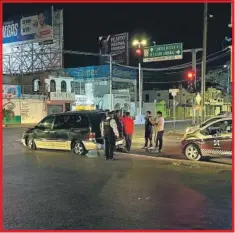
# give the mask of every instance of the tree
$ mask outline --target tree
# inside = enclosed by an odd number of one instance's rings
[[[206,82],[210,83],[210,84],[216,88],[221,90],[222,92],[226,92],[228,87],[228,79],[229,71],[221,68],[216,68],[218,69],[209,70],[206,76]],[[231,85],[229,85],[229,88],[231,88]]]

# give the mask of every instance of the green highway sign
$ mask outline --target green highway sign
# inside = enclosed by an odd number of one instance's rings
[[[149,62],[162,61],[175,60],[182,59],[183,57],[183,44],[181,43],[173,43],[175,44],[156,45],[146,48],[144,48],[144,55],[143,62]]]

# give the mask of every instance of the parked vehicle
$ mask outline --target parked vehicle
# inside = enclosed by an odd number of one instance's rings
[[[103,139],[101,136],[100,128],[100,124],[105,115],[105,111],[77,111],[73,112],[68,112],[56,114],[52,114],[46,117],[42,120],[34,127],[27,130],[23,133],[21,140],[24,146],[27,146],[30,150],[42,149],[63,150],[72,151],[76,154],[80,155],[84,155],[89,152],[93,151],[98,153],[100,147],[103,143]],[[117,144],[118,148],[125,143],[124,142],[120,143],[120,139]]]
[[[181,143],[182,153],[190,160],[201,160],[205,156],[232,156],[232,117],[223,117],[216,120],[210,121],[206,124],[202,124],[199,128],[189,132],[186,132],[183,138]]]
[[[213,122],[220,119],[228,117],[232,117],[232,114],[228,112],[222,112],[222,113],[214,117],[208,119],[202,123],[198,125],[189,127],[186,128],[186,133],[191,133],[205,126],[211,122]]]

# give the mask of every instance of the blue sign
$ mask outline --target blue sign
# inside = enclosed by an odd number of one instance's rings
[[[53,38],[53,22],[52,17],[53,13],[52,9],[50,9],[43,12],[39,12],[38,14],[27,16],[18,17],[9,21],[3,23],[3,44],[15,43],[19,43],[33,41],[37,42],[38,41],[52,40]]]
[[[21,97],[21,86],[19,85],[11,85],[3,84],[2,87],[3,87],[2,90],[3,88],[2,92],[3,96],[2,95],[3,100],[5,98],[17,98]]]
[[[67,74],[76,79],[84,80],[89,79],[95,79],[109,77],[110,70],[110,66],[108,65],[103,65],[99,66],[91,66],[75,68],[65,68],[64,70]],[[115,78],[126,79],[135,80],[137,76],[137,72],[136,70],[131,68],[113,65],[112,68],[112,77]]]

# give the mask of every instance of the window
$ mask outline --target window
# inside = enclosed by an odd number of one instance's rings
[[[222,122],[221,123],[220,128],[221,126],[221,132],[224,133],[232,133],[232,120],[226,120]]]
[[[50,92],[56,92],[56,82],[53,80],[51,80],[50,83]]]
[[[149,102],[149,94],[145,94],[145,102]]]
[[[66,128],[88,128],[90,126],[89,123],[88,118],[85,116],[79,115],[75,114],[77,115],[70,115],[66,116],[66,114],[64,119],[66,126]]]
[[[54,128],[58,129],[58,128],[62,129],[65,128],[65,116],[63,115],[57,115],[55,119]]]
[[[72,81],[71,84],[71,93],[74,93],[75,91],[75,87],[74,89],[75,84],[74,86],[74,81]]]
[[[43,129],[51,129],[53,124],[54,120],[55,117],[53,116],[49,116],[45,118],[38,124],[38,128]]]
[[[34,79],[33,82],[33,90],[34,92],[38,92],[40,88],[40,81],[37,77],[37,79]]]
[[[203,122],[200,126],[201,128],[207,125],[208,124],[212,123],[213,121],[221,119],[222,117],[221,118],[219,117],[217,118],[211,118]]]
[[[67,85],[65,81],[62,81],[61,84],[61,92],[67,92]]]
[[[232,120],[222,120],[224,121],[220,121],[213,124],[208,127],[207,126],[206,132],[207,130],[207,134],[212,135],[214,135],[218,133],[231,133],[232,131]]]
[[[159,93],[156,95],[159,97],[162,95]]]

